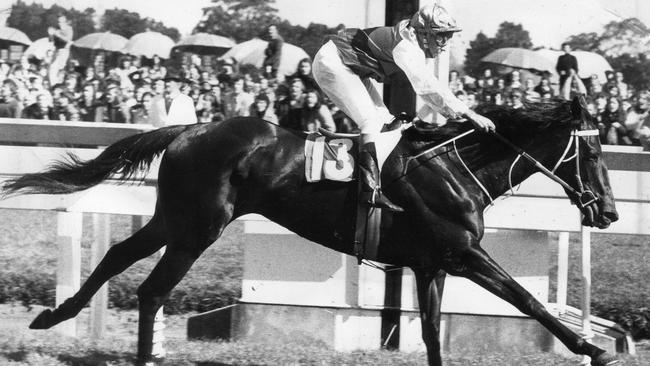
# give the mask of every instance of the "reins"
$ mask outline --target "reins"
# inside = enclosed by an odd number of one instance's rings
[[[580,170],[579,147],[580,136],[598,136],[598,130],[587,130],[581,131],[574,129],[571,134],[568,144],[555,166],[550,170],[529,154],[496,131],[490,131],[494,136],[513,150],[518,154],[509,171],[509,183],[512,191],[511,173],[514,166],[521,157],[533,164],[537,170],[562,186],[570,194],[574,195],[580,208],[583,208],[598,200],[592,192],[584,189],[582,182]],[[407,158],[403,166],[402,176],[406,176],[411,162],[448,144],[453,144],[454,150],[462,165],[468,172],[473,179],[490,200],[490,205],[494,201],[489,192],[485,187],[464,162],[457,149],[456,141],[475,132],[474,128],[461,134]],[[575,189],[554,173],[561,164],[576,158],[576,178],[579,190]],[[575,147],[575,152],[573,156],[565,158],[573,144]]]

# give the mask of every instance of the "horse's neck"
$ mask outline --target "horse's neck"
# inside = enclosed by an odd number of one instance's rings
[[[512,150],[504,159],[494,161],[477,170],[476,175],[477,179],[482,182],[490,193],[493,199],[506,193],[524,181],[539,170],[530,162],[522,157],[518,157],[517,151]],[[552,169],[554,164],[559,160],[568,142],[568,132],[560,139],[557,131],[549,130],[542,133],[532,141],[519,142],[515,143],[527,153],[540,162],[549,169]]]

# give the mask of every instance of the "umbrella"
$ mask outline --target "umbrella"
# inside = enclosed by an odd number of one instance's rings
[[[204,55],[213,55],[217,56],[222,54],[237,44],[234,41],[225,37],[207,33],[197,33],[184,38],[175,45],[174,48],[179,50]]]
[[[126,38],[116,34],[108,32],[100,32],[96,33],[90,33],[74,41],[73,44],[76,47],[96,50],[100,50],[116,52],[121,51],[124,47],[128,40]]]
[[[234,58],[239,64],[251,64],[257,67],[261,67],[265,58],[264,50],[267,48],[268,42],[255,38],[254,39],[238,44],[233,47],[221,57],[221,59]],[[300,60],[309,57],[307,53],[302,49],[294,45],[284,42],[283,45],[278,74],[287,75],[294,73]]]
[[[54,51],[55,48],[53,42],[50,41],[48,37],[44,37],[32,42],[30,46],[26,49],[23,55],[27,57],[34,57],[41,60],[45,58],[48,51]]]
[[[9,27],[0,27],[0,40],[5,41],[10,43],[19,44],[23,45],[28,46],[32,44],[32,42],[27,35],[21,31],[17,29]]]
[[[603,56],[592,52],[582,51],[572,51],[571,54],[575,56],[578,62],[578,76],[583,79],[591,77],[592,74],[597,74],[601,81],[607,80],[604,72],[613,70],[611,66]],[[550,71],[555,74],[555,67],[558,57],[564,53],[561,51],[545,49],[541,49],[536,51],[535,51],[539,56],[544,58],[553,63],[553,67]]]
[[[157,32],[149,31],[136,34],[128,40],[121,52],[128,54],[139,56],[144,56],[151,59],[155,55],[165,59],[169,58],[171,49],[174,45],[174,41],[169,37]]]
[[[506,47],[508,48],[501,48],[494,51],[481,59],[481,62],[491,63],[501,65],[524,69],[543,71],[552,71],[555,67],[555,61],[550,60],[545,57],[541,57],[536,51],[520,48]]]

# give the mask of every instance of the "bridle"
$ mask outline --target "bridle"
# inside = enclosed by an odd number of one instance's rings
[[[574,197],[574,202],[581,210],[599,200],[591,190],[585,188],[583,184],[580,169],[580,137],[587,136],[599,136],[599,131],[595,129],[583,130],[578,130],[577,128],[572,130],[567,146],[555,165],[551,171],[522,149],[494,130],[490,132],[498,139],[515,151],[518,155],[510,167],[508,178],[511,191],[512,189],[512,182],[511,177],[513,168],[520,158],[524,158],[533,164],[540,172],[559,184],[567,191],[569,195]],[[440,144],[434,146],[406,159],[403,169],[402,176],[406,175],[410,162],[439,148],[449,144],[453,144],[454,149],[463,166],[477,184],[490,200],[490,204],[494,201],[488,190],[485,187],[471,171],[462,159],[456,147],[456,141],[477,131],[474,128],[463,133]],[[563,164],[570,161],[576,159],[576,169],[575,176],[577,181],[578,191],[554,173]],[[566,157],[572,146],[576,147],[573,156]]]
[[[513,162],[510,168],[508,177],[511,191],[512,189],[512,183],[511,176],[514,165],[518,162],[519,158],[522,157],[535,165],[539,171],[562,186],[569,194],[574,196],[576,205],[582,209],[598,201],[598,199],[592,191],[584,187],[582,180],[580,169],[580,137],[587,136],[599,136],[599,131],[595,129],[583,130],[573,129],[566,147],[563,153],[554,166],[552,170],[548,169],[522,149],[512,143],[497,132],[492,132],[496,137],[517,152],[518,156]],[[575,173],[578,189],[578,191],[554,173],[562,164],[573,160],[574,158],[576,162],[576,169]],[[575,146],[575,151],[573,155],[567,158],[566,157],[572,146]]]

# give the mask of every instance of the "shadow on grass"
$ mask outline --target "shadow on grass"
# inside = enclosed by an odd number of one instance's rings
[[[1,353],[0,355],[4,357],[8,360],[17,362],[24,361],[29,353],[26,351],[13,351],[15,352]]]
[[[79,356],[69,355],[61,355],[57,356],[58,360],[64,363],[76,366],[89,366],[104,365],[108,363],[122,362],[127,364],[132,362],[133,358],[122,354],[94,351]]]

